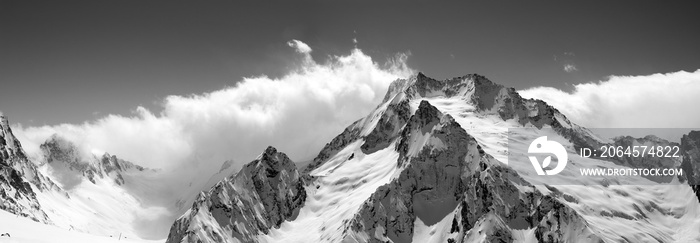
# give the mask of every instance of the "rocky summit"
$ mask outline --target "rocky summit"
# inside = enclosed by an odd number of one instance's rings
[[[294,163],[284,153],[278,152],[274,147],[268,147],[257,159],[247,164],[236,174],[226,178],[218,183],[207,192],[201,193],[190,210],[177,220],[171,227],[167,242],[251,242],[258,234],[267,234],[271,228],[278,227],[283,221],[293,219],[298,213],[306,198],[306,194]]]

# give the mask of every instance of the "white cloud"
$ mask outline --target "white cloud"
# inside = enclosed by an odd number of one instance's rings
[[[17,135],[29,153],[36,156],[40,152],[39,147],[50,135],[57,133],[76,143],[85,151],[105,151],[144,166],[169,169],[193,166],[191,162],[198,161],[197,167],[208,171],[217,170],[224,160],[233,159],[240,165],[252,160],[270,144],[296,160],[313,158],[325,144],[353,121],[369,113],[381,100],[390,82],[398,78],[410,75],[413,71],[405,65],[407,54],[401,54],[385,64],[380,64],[357,48],[344,56],[333,56],[327,63],[321,64],[314,62],[310,55],[311,48],[301,41],[293,40],[287,43],[306,58],[300,68],[280,78],[270,78],[265,76],[244,78],[234,86],[209,93],[186,96],[169,96],[164,100],[163,110],[157,113],[138,106],[132,116],[110,115],[80,124],[65,124],[54,126],[30,127],[15,126]]]
[[[607,128],[695,128],[700,127],[700,114],[697,107],[700,103],[700,70],[693,72],[678,71],[679,72],[641,76],[611,76],[606,80],[595,82],[575,85],[574,90],[570,93],[549,87],[537,87],[518,92],[524,97],[541,99],[552,105],[577,123],[588,127]]]
[[[564,67],[564,71],[565,71],[569,73],[579,70],[577,68],[574,64],[565,64]]]
[[[305,53],[310,53],[312,50],[307,44],[298,40],[297,40],[294,39],[286,43],[291,47],[296,49],[295,50],[299,53],[302,53],[307,54]]]

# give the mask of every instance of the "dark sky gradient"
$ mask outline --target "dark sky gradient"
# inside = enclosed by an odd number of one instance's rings
[[[700,19],[697,5],[692,2],[633,1],[567,2],[485,2],[473,3],[421,1],[417,2],[387,1],[340,2],[200,1],[185,2],[159,1],[88,1],[82,2],[50,1],[0,1],[0,108],[13,122],[28,125],[79,123],[109,114],[129,114],[139,104],[157,112],[161,109],[158,104],[167,95],[198,94],[234,85],[241,77],[264,74],[278,76],[285,73],[297,56],[285,43],[291,39],[301,40],[311,46],[316,61],[323,61],[329,55],[347,54],[353,48],[352,38],[358,38],[358,48],[382,63],[397,52],[410,52],[409,66],[436,78],[446,78],[476,72],[497,82],[520,89],[535,86],[551,86],[567,90],[574,84],[598,80],[610,75],[642,75],[683,70],[692,71],[700,69]],[[568,73],[563,70],[564,64],[574,64],[579,71]]]

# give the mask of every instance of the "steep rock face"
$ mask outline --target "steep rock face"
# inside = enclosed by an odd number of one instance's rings
[[[229,177],[218,183],[207,192],[199,195],[191,209],[176,221],[171,228],[167,242],[234,242],[238,241],[247,242],[253,241],[258,234],[267,234],[271,228],[278,227],[284,221],[295,217],[307,197],[299,174],[293,162],[283,153],[279,152],[273,147],[268,147],[257,159],[247,164],[236,174]]]
[[[0,161],[4,162],[7,161],[6,164],[12,162],[8,160],[12,158],[23,159],[27,159],[23,151],[20,143],[14,135],[10,127],[8,119],[4,116],[0,116],[0,135],[3,139],[0,139]]]
[[[587,226],[584,219],[573,210],[553,197],[541,194],[511,170],[502,166],[482,150],[475,140],[448,115],[444,115],[426,101],[422,101],[417,111],[410,119],[400,138],[397,150],[401,155],[397,166],[406,167],[392,183],[380,187],[365,202],[355,217],[346,223],[349,229],[348,239],[363,242],[412,242],[417,220],[426,225],[434,225],[446,219],[453,222],[449,233],[444,240],[448,242],[471,242],[477,239],[486,239],[485,242],[513,242],[512,229],[533,229],[539,242],[556,242],[576,240],[573,236],[588,236],[591,241],[599,240]]]
[[[693,189],[699,201],[700,199],[700,131],[692,131],[688,134],[684,135],[681,139],[681,143],[680,148],[683,159],[682,162],[681,167],[689,184]]]
[[[0,162],[0,209],[25,217],[29,218],[35,221],[44,222],[44,223],[49,222],[49,220],[36,198],[36,195],[31,186],[21,175],[17,170]]]
[[[49,179],[37,171],[37,166],[28,159],[20,143],[13,134],[6,117],[2,116],[0,119],[0,126],[2,129],[2,141],[0,151],[0,162],[9,165],[19,172],[19,173],[25,180],[33,185],[38,189],[42,191],[45,190],[61,190]]]
[[[237,172],[239,168],[232,166],[235,164],[234,160],[227,160],[222,162],[221,166],[218,171],[214,174],[210,176],[208,180],[204,181],[200,178],[192,178],[187,184],[183,184],[184,187],[180,188],[181,192],[181,196],[175,199],[173,204],[179,211],[183,212],[190,208],[196,198],[202,190],[207,190],[213,187],[217,183],[221,181],[225,178]],[[189,191],[191,193],[186,193]]]
[[[391,96],[395,99],[388,102],[383,103],[377,110],[368,116],[353,123],[340,134],[333,139],[330,143],[326,144],[320,152],[304,170],[302,174],[307,182],[313,180],[309,173],[320,166],[339,151],[351,143],[360,140],[365,140],[361,148],[363,152],[369,154],[387,147],[393,140],[399,136],[401,131],[411,115],[409,100],[402,97]]]
[[[365,141],[361,148],[364,153],[369,154],[387,147],[400,133],[401,130],[408,120],[410,116],[410,106],[408,100],[401,100],[396,103],[392,103],[388,105],[387,109],[383,112],[374,129],[365,137]]]
[[[50,222],[46,214],[42,209],[39,202],[37,201],[35,192],[30,183],[35,183],[35,188],[40,189],[49,187],[54,184],[47,184],[49,181],[38,173],[35,165],[28,160],[19,142],[14,136],[8,122],[6,117],[0,115],[0,209],[37,221],[46,223]]]
[[[94,184],[96,183],[96,178],[111,178],[116,184],[121,185],[125,183],[123,174],[126,173],[145,170],[146,169],[127,161],[122,160],[113,155],[106,153],[100,156],[92,155],[85,155],[71,142],[55,134],[45,141],[40,147],[44,155],[45,164],[49,166],[54,177],[60,182],[64,189],[69,190],[85,179]]]
[[[389,239],[395,242],[410,242],[412,238],[413,224],[417,217],[423,221],[433,223],[445,216],[457,205],[459,198],[458,193],[459,181],[462,173],[469,173],[468,166],[462,166],[461,161],[475,156],[479,157],[476,142],[467,135],[449,115],[443,115],[426,101],[423,101],[402,132],[397,148],[400,155],[397,166],[405,168],[398,177],[392,183],[379,187],[375,193],[367,200],[350,224],[352,230],[385,241]],[[431,210],[432,207],[440,209]]]

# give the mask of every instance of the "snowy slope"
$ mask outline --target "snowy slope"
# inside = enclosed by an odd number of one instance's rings
[[[137,238],[139,234],[135,224],[137,218],[156,218],[168,212],[165,208],[154,206],[143,205],[140,200],[112,181],[105,178],[98,178],[95,184],[84,181],[74,187],[69,193],[69,197],[59,193],[49,192],[39,194],[38,198],[47,213],[55,225],[64,228],[97,235],[114,235],[119,233],[132,238]]]
[[[46,190],[38,194],[37,198],[54,225],[66,229],[104,236],[121,234],[131,238],[139,237],[138,220],[161,217],[168,214],[168,209],[159,206],[145,205],[139,197],[128,190],[134,184],[139,182],[139,178],[143,178],[156,173],[156,171],[143,168],[108,154],[96,155],[83,153],[72,143],[54,134],[41,147],[44,154],[39,167],[40,171],[63,189],[59,191]]]
[[[163,242],[161,241],[146,241],[122,236],[120,240],[119,234],[110,236],[98,236],[65,229],[40,223],[0,210],[0,234],[8,234],[11,236],[0,236],[0,242],[5,243],[24,243],[28,242],[37,243],[83,243],[81,242],[89,243],[102,242],[107,243],[111,242],[128,243],[136,243]]]
[[[314,171],[313,175],[319,178],[312,185],[305,187],[309,195],[297,218],[293,221],[283,223],[279,229],[272,230],[265,240],[272,242],[302,242],[306,241],[317,242],[341,238],[343,221],[352,217],[359,209],[362,204],[379,186],[389,183],[398,170],[394,163],[384,163],[388,161],[397,161],[399,154],[393,150],[394,144],[376,152],[368,155],[361,151],[359,141],[349,145],[321,167]]]

